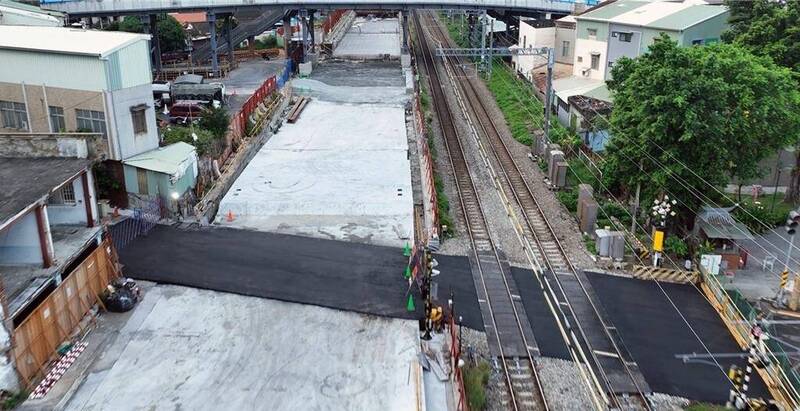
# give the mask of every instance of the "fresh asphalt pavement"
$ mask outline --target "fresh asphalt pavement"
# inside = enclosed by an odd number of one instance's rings
[[[742,353],[714,309],[692,285],[660,283],[665,292],[653,281],[631,279],[601,274],[587,273],[590,281],[612,321],[652,389],[657,392],[681,396],[694,400],[721,403],[726,402],[731,386],[726,374],[732,362],[743,368],[747,361],[743,359],[733,362],[731,358],[718,358],[719,367],[710,358],[703,362],[686,362],[674,356],[681,354],[708,354],[707,348],[712,353]],[[755,380],[748,392],[751,397],[767,397],[766,389],[760,378],[754,373]]]
[[[396,248],[219,227],[180,229],[168,226],[158,226],[147,235],[135,240],[119,251],[125,274],[133,278],[320,306],[388,317],[411,319],[419,318],[422,308],[415,289],[416,311],[406,311],[408,284],[402,274],[408,259]],[[713,353],[732,353],[741,352],[713,309],[693,287],[684,285],[662,284],[670,298],[680,309],[680,315],[654,282],[636,280],[599,274],[589,274],[589,278],[607,313],[654,391],[702,401],[724,403],[730,386],[723,372],[717,366],[700,363],[684,363],[676,354],[706,353],[705,346]],[[468,259],[464,257],[436,255],[441,273],[436,279],[439,303],[445,303],[452,293],[458,315],[462,316],[464,326],[479,330],[484,329]],[[532,271],[514,267],[512,271],[542,355],[568,359],[568,353]],[[759,379],[750,388],[750,394],[764,396],[766,391]],[[720,358],[720,364],[726,372],[731,360]],[[699,336],[699,341],[683,320],[681,313]]]
[[[416,307],[415,313],[406,310],[408,283],[403,276],[408,259],[402,255],[401,249],[254,231],[216,227],[193,229],[180,229],[168,226],[157,226],[146,236],[138,238],[120,251],[120,259],[126,274],[132,278],[321,306],[389,317],[411,319],[418,318],[422,310],[418,293],[414,288]],[[463,304],[459,304],[459,313],[468,327],[483,330],[477,299],[468,268],[448,270],[437,278],[440,299],[446,303],[451,291]],[[438,260],[442,267],[458,267],[459,258],[442,256]]]

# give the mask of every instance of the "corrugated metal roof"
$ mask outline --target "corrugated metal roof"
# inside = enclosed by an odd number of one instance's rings
[[[149,35],[121,32],[90,30],[56,27],[16,26],[0,26],[0,49],[23,50],[27,51],[99,56],[105,56],[121,48],[138,41],[151,39]]]
[[[668,29],[683,30],[693,26],[711,18],[727,12],[727,8],[723,6],[700,5],[696,5],[684,9],[670,15],[665,16],[650,23],[649,26]]]
[[[673,1],[621,0],[576,17],[577,20],[603,21],[612,23],[679,31],[693,26],[710,18],[728,12],[725,6],[701,4],[704,2],[690,1],[677,2]]]
[[[181,172],[187,168],[186,162],[194,157],[195,147],[185,142],[179,142],[167,146],[158,148],[135,156],[123,161],[124,164],[135,167],[171,175]]]

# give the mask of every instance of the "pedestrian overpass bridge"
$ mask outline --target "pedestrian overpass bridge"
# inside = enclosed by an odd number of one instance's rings
[[[253,7],[270,7],[288,9],[383,9],[394,10],[427,8],[432,9],[447,9],[502,10],[518,12],[548,12],[568,14],[573,11],[576,4],[585,4],[589,6],[596,4],[598,0],[417,0],[409,1],[387,0],[41,0],[41,7],[68,13],[71,17],[121,15],[137,15],[184,11],[201,11],[212,10],[216,12],[224,12]]]

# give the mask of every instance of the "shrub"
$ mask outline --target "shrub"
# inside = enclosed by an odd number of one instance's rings
[[[688,246],[686,242],[680,238],[674,235],[666,238],[664,244],[664,248],[667,253],[673,254],[679,257],[686,257],[689,253]]]
[[[602,210],[601,214],[604,216],[613,217],[620,221],[623,225],[628,226],[631,222],[631,218],[628,210],[627,210],[622,206],[615,202],[608,202],[602,205]]]
[[[197,150],[198,155],[203,155],[211,153],[215,148],[215,144],[217,140],[213,134],[207,130],[195,127],[194,132],[197,137],[196,141],[192,135],[192,129],[188,127],[171,126],[163,131],[164,142],[167,144],[173,144],[179,142],[184,142],[193,145]]]
[[[475,366],[469,365],[464,367],[463,379],[469,408],[473,410],[483,410],[486,405],[486,388],[488,383],[491,370],[489,365],[486,361],[482,361]]]
[[[209,131],[217,138],[224,138],[230,124],[230,117],[226,110],[220,107],[220,108],[210,107],[202,111],[198,126]]]
[[[577,210],[578,194],[576,190],[565,190],[563,191],[559,191],[556,195],[560,202],[571,212],[576,212]]]
[[[588,235],[584,235],[583,239],[588,252],[594,255],[597,254],[596,243],[596,242],[593,237]]]
[[[787,216],[782,212],[772,212],[760,202],[755,202],[742,204],[732,213],[735,219],[745,224],[749,229],[755,233],[761,233],[784,223]]]

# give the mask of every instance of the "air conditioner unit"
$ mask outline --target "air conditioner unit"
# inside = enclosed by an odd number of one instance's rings
[[[589,76],[591,69],[590,67],[584,67],[582,68],[581,69],[581,75],[587,77]]]

